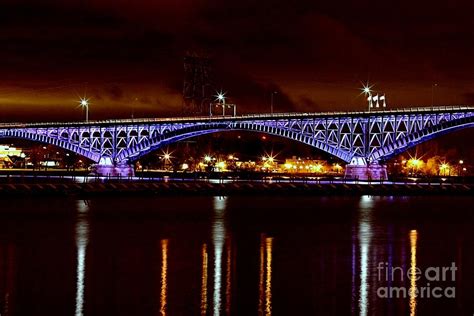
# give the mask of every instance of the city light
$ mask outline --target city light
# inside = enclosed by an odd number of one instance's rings
[[[316,164],[318,165],[314,166],[314,171],[319,173],[323,171],[323,165],[321,164]]]
[[[361,90],[363,94],[367,95],[365,96],[371,95],[372,91],[372,87],[375,85],[371,85],[367,82],[366,84],[363,84],[363,86]]]
[[[223,91],[219,92],[218,92],[216,96],[216,99],[215,100],[221,103],[225,104],[225,96],[226,92],[221,92]]]
[[[78,101],[80,106],[84,109],[85,109],[86,118],[86,122],[88,122],[89,118],[89,99],[88,99],[84,97],[82,98]]]
[[[449,175],[450,172],[450,168],[449,164],[445,163],[442,163],[440,166],[440,175],[444,176]]]
[[[208,155],[207,154],[204,158],[204,161],[208,163],[212,161],[212,157]]]
[[[162,150],[162,153],[161,158],[165,160],[167,162],[168,162],[173,158],[172,153],[173,152],[169,152],[168,148],[165,152],[165,150]]]
[[[217,168],[221,171],[225,170],[226,168],[226,162],[224,161],[219,161],[216,165]]]

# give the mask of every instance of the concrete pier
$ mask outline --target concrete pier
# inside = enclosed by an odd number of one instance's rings
[[[364,165],[352,165],[350,164],[346,166],[345,177],[347,179],[369,180],[387,180],[388,178],[387,173],[387,169],[385,165],[374,164]]]
[[[133,166],[127,164],[115,165],[109,165],[95,164],[92,169],[92,173],[100,176],[123,177],[131,177],[135,174]]]

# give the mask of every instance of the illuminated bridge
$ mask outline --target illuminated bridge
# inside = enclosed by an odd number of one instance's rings
[[[386,178],[386,171],[383,162],[417,144],[443,134],[474,125],[474,107],[466,106],[447,106],[445,107],[415,108],[366,112],[287,113],[233,116],[193,117],[91,121],[87,122],[19,123],[0,124],[0,138],[20,138],[57,146],[86,157],[96,163],[96,173],[129,175],[134,172],[130,164],[151,151],[181,140],[210,133],[239,130],[265,133],[286,138],[312,146],[337,157],[349,164],[346,171],[346,176],[364,179],[370,178],[375,179]]]

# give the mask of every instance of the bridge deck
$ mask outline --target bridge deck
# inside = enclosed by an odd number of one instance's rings
[[[211,121],[264,120],[280,119],[299,118],[324,117],[354,117],[382,115],[396,115],[424,113],[431,113],[462,112],[474,111],[474,106],[438,106],[436,107],[416,107],[393,109],[366,111],[346,111],[324,112],[295,112],[267,114],[250,114],[234,116],[205,116],[183,117],[153,118],[123,119],[112,119],[92,121],[87,122],[83,121],[49,122],[25,123],[18,122],[6,123],[0,123],[0,128],[17,128],[59,126],[78,126],[91,125],[95,126],[125,124],[160,123],[207,122]]]

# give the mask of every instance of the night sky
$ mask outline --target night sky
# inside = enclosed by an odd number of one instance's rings
[[[468,1],[332,1],[231,1],[71,0],[63,1],[3,0],[0,4],[0,120],[77,120],[83,117],[76,101],[85,93],[91,98],[90,119],[129,117],[134,112],[136,116],[179,116],[182,107],[183,59],[187,51],[204,52],[213,58],[213,76],[216,86],[227,91],[231,102],[238,104],[239,113],[269,111],[269,93],[278,90],[275,100],[275,111],[363,110],[367,102],[359,95],[361,83],[369,80],[379,92],[385,93],[390,107],[431,106],[432,84],[438,84],[434,89],[434,104],[474,104],[474,1]]]

